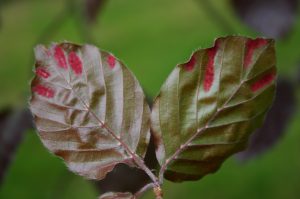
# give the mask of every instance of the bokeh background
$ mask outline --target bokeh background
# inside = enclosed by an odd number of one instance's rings
[[[78,43],[93,43],[101,48],[112,52],[125,63],[134,72],[150,99],[154,97],[175,65],[186,61],[194,49],[210,47],[216,37],[229,35],[264,36],[276,38],[278,71],[280,80],[280,88],[277,93],[276,105],[268,116],[267,123],[252,139],[249,151],[228,159],[216,174],[207,176],[200,181],[177,184],[166,181],[164,186],[165,198],[170,199],[188,198],[193,199],[251,199],[255,198],[274,199],[300,199],[300,113],[299,109],[300,67],[300,14],[297,0],[146,0],[108,0],[104,1],[86,0],[0,0],[0,199],[93,199],[99,197],[100,190],[95,184],[69,172],[61,160],[48,153],[31,127],[31,118],[26,109],[33,63],[33,48],[37,43],[49,44],[53,41],[70,41]],[[144,198],[153,198],[153,194],[149,191]]]

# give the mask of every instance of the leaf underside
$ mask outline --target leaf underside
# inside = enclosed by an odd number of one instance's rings
[[[118,163],[124,163],[132,166],[136,166],[133,156],[144,158],[150,136],[150,110],[147,104],[142,90],[138,82],[131,72],[118,60],[111,54],[90,45],[78,45],[66,43],[54,44],[48,49],[41,45],[36,47],[35,52],[36,61],[35,68],[36,75],[32,82],[32,96],[30,102],[30,108],[34,116],[36,126],[43,144],[53,153],[63,158],[69,169],[74,172],[90,179],[103,179]]]
[[[216,172],[225,159],[233,154],[242,150],[246,147],[249,136],[255,129],[261,126],[265,115],[271,104],[274,96],[276,75],[274,41],[270,39],[252,39],[236,36],[222,37],[215,41],[214,47],[196,51],[187,63],[177,65],[164,84],[154,103],[152,113],[152,129],[157,145],[156,153],[166,179],[177,182],[189,180],[197,180],[210,173]]]

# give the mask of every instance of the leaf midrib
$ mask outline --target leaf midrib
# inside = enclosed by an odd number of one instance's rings
[[[71,85],[60,71],[58,71],[56,67],[54,67],[57,72],[61,78],[65,81],[70,88],[70,89],[76,97],[80,100],[83,105],[88,111],[88,112],[92,114],[92,115],[99,123],[99,127],[102,128],[106,129],[108,133],[110,133],[114,139],[115,139],[122,145],[125,150],[129,155],[130,156],[129,159],[133,159],[137,166],[138,166],[146,172],[148,176],[152,179],[152,181],[158,185],[157,179],[156,177],[144,163],[144,162],[139,155],[131,151],[129,147],[104,123],[90,108],[82,98],[77,95],[72,85]],[[103,53],[98,50],[99,55],[100,59],[100,64],[102,68],[103,75],[104,77],[104,71],[102,58],[101,54]],[[106,91],[105,79],[103,77],[104,82],[105,90]],[[70,70],[70,65],[68,68],[69,72]]]

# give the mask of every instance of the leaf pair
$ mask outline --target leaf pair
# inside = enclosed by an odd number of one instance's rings
[[[250,133],[260,126],[267,111],[272,101],[275,89],[275,78],[276,74],[275,63],[274,41],[269,39],[251,39],[235,36],[231,36],[217,39],[214,47],[196,51],[188,62],[177,66],[162,87],[160,92],[154,103],[151,113],[143,92],[138,82],[131,72],[117,59],[111,54],[90,45],[79,45],[68,43],[54,44],[48,49],[43,46],[37,46],[35,50],[36,60],[36,75],[32,82],[32,97],[30,101],[30,107],[35,119],[36,125],[43,144],[53,153],[63,158],[71,171],[91,179],[103,179],[117,164],[122,163],[138,167],[147,173],[157,188],[163,181],[163,177],[173,181],[196,180],[209,173],[216,171],[227,157],[245,148]],[[150,139],[150,128],[155,140],[157,158],[161,166],[159,180],[144,163],[143,159]],[[120,194],[107,194],[107,198],[118,198]]]

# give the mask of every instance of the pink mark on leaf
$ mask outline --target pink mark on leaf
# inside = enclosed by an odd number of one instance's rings
[[[74,52],[70,52],[70,54],[68,56],[68,60],[70,65],[72,69],[76,75],[81,75],[82,73],[82,62],[78,55]]]
[[[214,47],[208,49],[208,60],[205,73],[204,80],[204,91],[207,92],[209,91],[213,83],[214,79],[214,60],[217,53],[218,48],[218,44],[216,43]]]
[[[194,55],[193,55],[189,61],[185,64],[185,67],[186,71],[192,71],[196,64],[196,59]]]
[[[48,98],[53,98],[54,96],[54,90],[51,89],[41,85],[39,85],[35,86],[32,90],[34,91],[32,92],[35,92],[40,95]]]
[[[275,74],[273,71],[272,73],[270,73],[265,75],[260,79],[256,82],[255,82],[251,85],[251,89],[254,93],[255,92],[263,88],[268,85],[274,80],[276,75]]]
[[[244,59],[244,67],[247,68],[248,68],[252,61],[254,52],[255,50],[262,47],[268,43],[269,42],[265,39],[259,38],[255,39],[249,39],[246,44],[246,51]]]
[[[109,55],[107,58],[107,62],[110,68],[113,69],[115,67],[116,63],[116,59],[113,55]]]
[[[54,57],[59,67],[66,69],[68,68],[65,55],[61,47],[57,46],[55,46],[54,51]]]
[[[41,67],[40,67],[36,69],[36,72],[37,76],[44,78],[46,78],[46,80],[49,76],[50,78],[50,73],[45,69]]]

